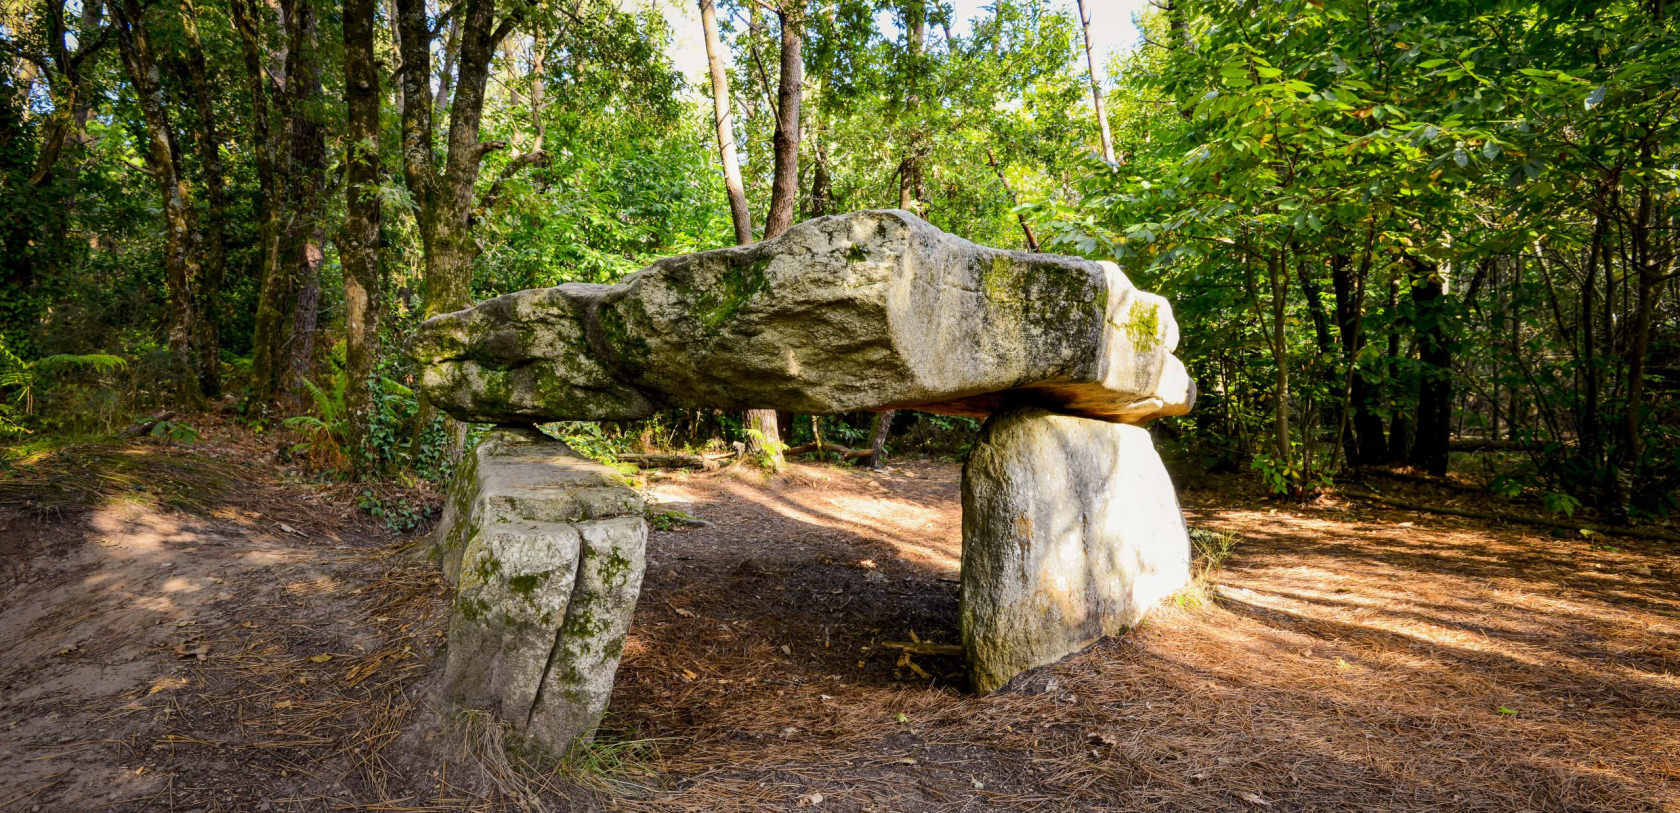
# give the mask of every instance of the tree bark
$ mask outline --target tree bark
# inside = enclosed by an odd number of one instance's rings
[[[278,133],[270,126],[269,85],[263,69],[262,29],[255,0],[230,0],[229,6],[234,25],[239,34],[247,88],[251,101],[251,139],[258,186],[258,225],[259,279],[258,309],[255,317],[252,356],[252,404],[260,410],[270,406],[277,387],[271,372],[283,335],[279,318],[281,311],[279,286],[283,285],[280,243],[281,223],[285,207],[276,176],[279,153]]]
[[[781,45],[774,144],[774,172],[770,204],[765,227],[764,239],[776,237],[792,226],[799,190],[798,165],[803,76],[802,37],[803,11],[800,0],[785,0],[778,12]],[[772,469],[780,469],[783,464],[782,446],[776,414],[773,410],[749,410],[746,415],[748,427],[753,431],[749,438],[756,451],[767,458]]]
[[[450,70],[453,86],[446,154],[440,171],[433,145],[434,99],[430,88],[432,34],[425,0],[397,0],[399,50],[403,61],[401,86],[403,103],[401,131],[404,179],[416,206],[416,219],[424,256],[423,313],[426,318],[466,308],[471,302],[471,266],[478,252],[471,230],[476,184],[484,155],[506,144],[479,141],[485,93],[495,50],[522,17],[523,6],[514,7],[498,21],[495,0],[463,0],[456,12],[459,23],[459,51]],[[459,460],[465,436],[465,425],[450,421],[451,459]],[[430,404],[422,400],[411,455],[418,452],[418,443],[434,411]]]
[[[1347,256],[1336,256],[1331,259],[1332,282],[1336,304],[1336,317],[1344,363],[1347,367],[1347,374],[1351,430],[1346,437],[1345,454],[1350,465],[1358,466],[1379,463],[1386,457],[1386,439],[1381,418],[1374,412],[1369,385],[1359,367],[1359,354],[1366,344],[1363,326],[1363,292],[1368,273],[1369,260],[1363,261],[1356,267]]]
[[[715,0],[699,0],[706,49],[707,53],[714,111],[714,121],[721,162],[737,244],[744,245],[754,242],[750,210],[748,206],[736,151],[730,95],[716,17]]]
[[[770,239],[786,231],[792,225],[799,189],[798,168],[803,77],[802,38],[803,10],[797,6],[800,0],[784,0],[783,7],[777,11],[780,22],[780,70],[778,79],[776,125],[773,139],[774,149],[774,171],[769,209],[765,227],[765,239]]]
[[[198,11],[193,0],[180,0],[180,14],[186,50],[187,76],[197,122],[195,144],[205,193],[206,209],[201,225],[203,264],[198,296],[198,322],[196,334],[200,387],[205,395],[214,397],[221,393],[219,325],[218,313],[226,263],[226,196],[219,137],[205,57],[198,28]]]
[[[165,234],[164,260],[166,284],[169,296],[169,313],[166,338],[175,395],[186,403],[195,404],[202,400],[193,341],[198,325],[197,297],[202,267],[193,245],[196,224],[190,187],[180,170],[180,148],[174,132],[152,42],[143,20],[143,6],[136,0],[120,0],[112,5],[113,23],[124,66],[142,113],[146,135],[145,162],[161,199]]]
[[[1424,371],[1420,382],[1414,439],[1409,462],[1433,475],[1444,475],[1447,471],[1453,397],[1452,360],[1444,279],[1438,267],[1412,259],[1416,277],[1412,281],[1411,293],[1417,314],[1416,330],[1419,354]]]
[[[904,20],[907,56],[907,74],[905,78],[906,148],[899,167],[899,208],[926,216],[926,190],[923,175],[926,148],[920,116],[921,104],[921,80],[926,39],[926,6],[924,0],[909,0],[904,7]]]
[[[1104,161],[1112,165],[1116,163],[1112,135],[1106,114],[1100,79],[1091,40],[1091,15],[1088,9],[1088,0],[1078,0],[1077,4],[1083,33],[1084,46],[1089,72],[1094,111],[1100,127],[1102,154]]]
[[[1013,207],[1019,207],[1019,200],[1001,166],[992,150],[988,147],[987,152],[988,163],[992,167]],[[1027,218],[1024,213],[1017,212],[1017,218],[1023,232],[1026,244],[1030,251],[1037,252],[1041,250],[1035,234]]]
[[[380,282],[378,247],[382,210],[378,191],[379,179],[380,92],[374,52],[377,0],[345,0],[343,25],[345,88],[347,119],[346,221],[340,237],[340,253],[345,289],[346,382],[345,395],[350,457],[355,475],[363,479],[377,472],[378,452],[372,446],[370,429],[373,404],[373,372],[379,350]]]

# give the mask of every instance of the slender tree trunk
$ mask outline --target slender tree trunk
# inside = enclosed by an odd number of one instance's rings
[[[347,118],[346,221],[339,240],[344,282],[346,354],[346,408],[351,462],[356,476],[363,479],[375,473],[379,459],[372,445],[370,427],[373,405],[373,373],[379,351],[380,281],[378,245],[382,212],[378,190],[379,175],[380,95],[375,52],[376,0],[345,0],[343,25],[345,90]]]
[[[1290,435],[1290,387],[1286,332],[1287,294],[1288,287],[1283,257],[1275,255],[1269,260],[1268,269],[1272,298],[1272,334],[1271,343],[1276,372],[1275,380],[1277,401],[1274,417],[1274,438],[1279,459],[1286,465],[1293,465],[1293,459]]]
[[[1019,200],[1001,166],[992,150],[988,147],[987,152],[988,163],[992,167],[1013,207],[1019,207]],[[1024,235],[1026,244],[1030,251],[1036,252],[1040,251],[1040,246],[1029,221],[1024,213],[1017,212],[1017,218]]]
[[[770,204],[765,227],[765,239],[773,239],[791,227],[799,191],[798,162],[803,79],[802,38],[803,10],[796,0],[785,0],[779,11],[781,47],[774,146],[775,163]],[[783,464],[782,445],[775,410],[755,410],[746,412],[747,423],[753,434],[749,436],[759,452],[769,460],[772,469],[780,469]]]
[[[1417,278],[1412,281],[1412,297],[1416,308],[1419,357],[1424,369],[1419,389],[1415,436],[1410,457],[1412,464],[1434,475],[1443,475],[1447,473],[1453,397],[1452,357],[1447,320],[1445,283],[1439,268],[1413,260]]]
[[[282,270],[280,245],[281,223],[285,207],[276,177],[278,151],[277,133],[270,125],[268,84],[263,67],[262,27],[259,20],[259,8],[253,0],[230,0],[231,17],[239,34],[248,96],[251,100],[250,120],[254,162],[258,181],[258,308],[254,324],[252,369],[253,374],[251,402],[260,409],[266,409],[272,402],[276,387],[271,373],[283,334],[280,328]]]
[[[744,246],[754,241],[751,216],[744,189],[736,149],[728,82],[718,30],[714,0],[700,0],[699,4],[704,31],[714,111],[714,121],[721,162],[737,243]]]
[[[1368,273],[1369,260],[1361,262],[1357,267],[1346,257],[1335,257],[1331,261],[1332,279],[1336,300],[1336,315],[1341,341],[1343,360],[1348,370],[1348,391],[1351,431],[1347,436],[1345,446],[1348,462],[1354,466],[1378,463],[1386,458],[1386,440],[1381,419],[1373,410],[1370,387],[1359,367],[1359,354],[1366,344],[1363,328],[1363,292]]]
[[[1091,32],[1091,15],[1089,10],[1090,0],[1078,0],[1078,9],[1082,26],[1084,47],[1089,71],[1094,112],[1099,124],[1103,159],[1111,165],[1116,163],[1112,135],[1106,114],[1100,78],[1092,47]]]
[[[290,189],[286,226],[282,239],[284,274],[290,284],[283,287],[281,305],[290,313],[279,318],[285,334],[281,346],[285,351],[275,357],[273,375],[281,397],[291,410],[297,408],[312,364],[319,303],[319,274],[324,258],[320,220],[326,201],[326,176],[321,170],[327,161],[325,124],[319,111],[324,107],[320,64],[319,25],[315,0],[292,0],[288,23],[291,43],[287,54],[286,84],[291,142],[285,175]]]
[[[153,46],[143,19],[143,6],[136,0],[122,0],[112,5],[113,21],[124,66],[142,113],[147,141],[144,161],[161,198],[165,230],[164,266],[170,306],[167,340],[175,396],[192,405],[202,400],[193,341],[198,326],[197,296],[202,266],[193,245],[196,226],[191,190],[180,169],[180,148],[175,136]]]
[[[906,148],[899,167],[899,207],[925,217],[927,213],[925,183],[923,177],[926,148],[924,134],[924,123],[920,120],[923,65],[926,40],[926,6],[924,0],[910,0],[904,7],[904,21],[907,50],[907,74],[905,78]]]
[[[1404,460],[1411,446],[1411,424],[1409,414],[1399,407],[1409,400],[1405,394],[1397,392],[1391,385],[1385,395],[1390,403],[1397,407],[1390,421],[1390,430],[1383,462],[1393,463]],[[1398,297],[1400,281],[1397,275],[1389,284],[1387,295],[1386,307],[1389,318],[1389,330],[1386,349],[1387,368],[1391,375],[1399,366],[1401,359],[1400,337],[1402,320],[1398,318]]]
[[[318,220],[324,200],[325,133],[320,116],[322,93],[318,62],[317,21],[313,0],[281,0],[279,8],[284,46],[268,73],[277,71],[277,115],[282,127],[271,133],[270,149],[259,148],[259,179],[266,173],[270,186],[264,205],[262,276],[254,328],[252,404],[261,413],[294,406],[300,370],[307,370],[313,337],[297,333],[300,326],[313,327],[319,257]],[[248,82],[254,92],[265,84],[258,54],[261,26],[257,24],[254,5],[237,13],[246,55]],[[254,121],[267,130],[267,112],[258,98],[253,98]]]
[[[196,340],[201,390],[208,396],[217,396],[221,393],[219,323],[220,299],[226,264],[226,199],[223,167],[220,155],[221,140],[219,136],[206,63],[198,28],[198,11],[193,0],[180,0],[180,14],[186,50],[187,77],[198,125],[195,142],[205,193],[206,208],[201,236],[203,263],[199,296]]]
[[[478,176],[484,155],[507,145],[501,141],[479,141],[487,83],[496,49],[522,17],[523,6],[516,6],[498,21],[495,0],[463,0],[456,13],[460,24],[458,50],[452,65],[445,58],[453,84],[446,152],[440,172],[433,147],[434,98],[430,88],[432,35],[425,0],[397,0],[399,51],[402,57],[402,136],[404,180],[416,205],[416,218],[425,261],[423,314],[428,318],[466,308],[471,304],[471,269],[478,250],[471,231]],[[417,455],[421,438],[433,414],[432,405],[422,400],[410,456]],[[465,425],[450,421],[451,458],[458,461],[464,447]]]
[[[829,215],[833,194],[832,183],[822,121],[818,116],[818,111],[814,108],[811,112],[812,125],[811,133],[814,161],[810,194],[810,217],[814,218]]]
[[[778,81],[776,121],[774,136],[774,172],[769,209],[765,227],[765,240],[783,234],[792,225],[799,189],[799,175],[798,168],[803,75],[802,44],[803,11],[797,6],[798,0],[784,0],[783,6],[778,12],[780,23],[780,69]]]

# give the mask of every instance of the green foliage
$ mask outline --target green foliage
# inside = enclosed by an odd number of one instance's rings
[[[436,512],[433,506],[403,496],[382,497],[370,489],[362,489],[357,496],[357,503],[360,508],[381,521],[387,529],[399,533],[410,533],[426,526]]]
[[[1218,531],[1195,526],[1187,528],[1194,558],[1198,568],[1198,573],[1204,576],[1220,570],[1235,552],[1239,539],[1234,533]]]

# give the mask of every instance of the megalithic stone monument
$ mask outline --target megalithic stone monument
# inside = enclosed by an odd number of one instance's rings
[[[570,284],[509,294],[425,322],[411,345],[426,398],[460,420],[518,426],[558,420],[632,420],[662,408],[775,409],[818,414],[900,408],[989,418],[964,473],[963,640],[975,689],[990,692],[1024,669],[1050,662],[1136,623],[1151,603],[1188,581],[1188,541],[1174,492],[1143,423],[1190,410],[1195,386],[1175,355],[1178,330],[1166,300],[1137,289],[1113,263],[986,248],[943,232],[908,212],[886,209],[814,219],[762,243],[668,258],[613,285]],[[647,534],[633,493],[556,442],[528,430],[507,430],[463,469],[435,538],[447,568],[460,580],[449,652],[446,692],[457,702],[491,710],[559,751],[591,731],[607,699],[603,690],[549,692],[548,676],[532,685],[529,665],[541,661],[546,675],[589,672],[592,686],[609,685],[640,579],[640,541]],[[623,556],[636,573],[622,584],[606,585],[590,556]],[[587,606],[600,631],[569,639],[565,625],[574,607]],[[539,484],[547,478],[571,495],[575,516],[559,509]],[[591,549],[583,524],[613,522],[613,540]],[[467,579],[485,556],[503,558],[482,582]],[[507,668],[481,666],[495,639]],[[521,592],[537,571],[553,573],[540,589]],[[528,600],[530,605],[496,615],[501,604]]]

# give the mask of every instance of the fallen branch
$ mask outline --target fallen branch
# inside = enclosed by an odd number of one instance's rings
[[[1680,534],[1659,529],[1631,526],[1610,526],[1593,523],[1559,520],[1520,514],[1493,512],[1424,503],[1390,497],[1358,489],[1343,487],[1337,490],[1342,494],[1401,509],[1500,522],[1513,522],[1578,532],[1583,530],[1602,535],[1632,537],[1680,543]]]
[[[734,455],[725,455],[717,457],[680,453],[651,453],[647,454],[623,454],[614,456],[617,460],[646,467],[679,469],[684,468],[706,471],[713,471],[719,468],[720,461],[730,459]]]
[[[1545,443],[1538,441],[1481,439],[1456,439],[1449,441],[1449,450],[1456,452],[1532,451],[1538,451],[1544,448]]]
[[[173,409],[155,414],[150,418],[127,427],[115,436],[120,440],[128,440],[148,433],[160,423],[172,419],[176,413]]]
[[[839,455],[844,459],[852,459],[865,458],[871,456],[871,451],[867,449],[852,449],[831,444],[808,443],[786,449],[784,455],[801,455],[813,453],[830,453]]]
[[[962,646],[953,644],[942,644],[923,642],[885,641],[881,643],[881,647],[899,649],[912,654],[932,656],[950,656],[961,657],[965,654]]]

